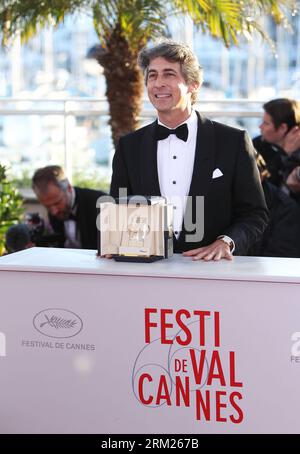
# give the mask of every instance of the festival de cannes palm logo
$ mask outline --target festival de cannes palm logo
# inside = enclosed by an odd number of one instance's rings
[[[33,320],[33,324],[36,330],[42,334],[54,338],[68,338],[73,337],[81,331],[83,327],[83,323],[81,319],[78,315],[73,312],[63,309],[55,309],[50,308],[39,312],[40,313],[36,314]]]

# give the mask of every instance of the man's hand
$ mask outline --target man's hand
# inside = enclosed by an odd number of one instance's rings
[[[300,181],[297,175],[300,171],[300,165],[293,169],[293,170],[289,175],[286,181],[286,184],[290,190],[294,193],[299,193],[300,191]]]
[[[233,255],[231,254],[229,245],[225,243],[221,240],[217,240],[211,244],[207,246],[191,250],[183,253],[184,256],[192,257],[194,261],[195,260],[202,260],[209,261],[211,260],[218,261],[223,258],[229,260],[233,260]]]
[[[300,129],[298,126],[294,126],[286,135],[284,139],[283,145],[283,149],[289,156],[294,152],[300,149]]]

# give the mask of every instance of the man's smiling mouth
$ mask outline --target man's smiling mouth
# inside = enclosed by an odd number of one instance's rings
[[[157,99],[162,98],[172,97],[171,96],[171,94],[156,94],[155,96]]]

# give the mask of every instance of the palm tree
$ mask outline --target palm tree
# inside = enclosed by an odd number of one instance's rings
[[[0,24],[2,28],[2,43],[6,46],[18,31],[24,42],[37,33],[41,27],[51,24],[56,26],[62,22],[66,16],[78,12],[92,15],[95,29],[101,44],[96,48],[95,57],[103,67],[107,85],[107,96],[110,112],[110,122],[114,144],[118,142],[120,136],[137,128],[141,109],[143,90],[143,77],[136,63],[138,53],[150,40],[166,34],[165,20],[171,15],[186,14],[192,18],[196,26],[216,37],[222,39],[225,45],[237,44],[241,35],[250,38],[254,31],[258,31],[263,37],[267,38],[265,31],[261,28],[257,19],[263,14],[272,15],[276,23],[286,23],[287,13],[295,8],[295,0],[164,0],[17,0],[2,0],[3,4],[0,8]]]

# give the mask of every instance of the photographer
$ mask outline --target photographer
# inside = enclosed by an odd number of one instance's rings
[[[34,246],[43,247],[58,247],[62,240],[61,235],[48,233],[45,227],[45,223],[39,213],[27,213],[25,217],[25,222],[21,224],[17,224],[10,227],[6,233],[6,249],[8,253],[17,252]]]
[[[60,239],[59,247],[79,248],[88,249],[97,249],[97,229],[96,224],[97,212],[96,203],[99,197],[104,195],[103,191],[74,187],[71,185],[63,169],[60,166],[52,165],[37,170],[34,175],[32,181],[32,187],[39,201],[47,210],[50,223],[54,233],[60,235]]]
[[[11,253],[20,251],[35,246],[35,243],[31,242],[31,237],[29,229],[26,224],[17,224],[10,227],[6,233],[6,249],[7,253]]]
[[[295,200],[299,203],[300,203],[300,166],[296,166],[293,170],[289,175],[286,181],[286,185],[289,189],[291,194]]]
[[[288,177],[294,168],[300,165],[300,103],[295,100],[286,98],[280,98],[269,101],[263,105],[264,111],[263,119],[260,127],[261,135],[253,139],[253,144],[258,153],[262,156],[266,164],[270,174],[269,181],[273,184],[279,187],[284,186]]]
[[[300,257],[300,208],[294,200],[280,189],[270,182],[269,177],[270,175],[265,162],[261,155],[257,154],[256,159],[259,171],[267,205],[269,210],[270,220],[267,228],[263,235],[262,239],[253,246],[249,255],[255,256],[276,257]],[[299,190],[300,192],[300,181],[298,181]]]

